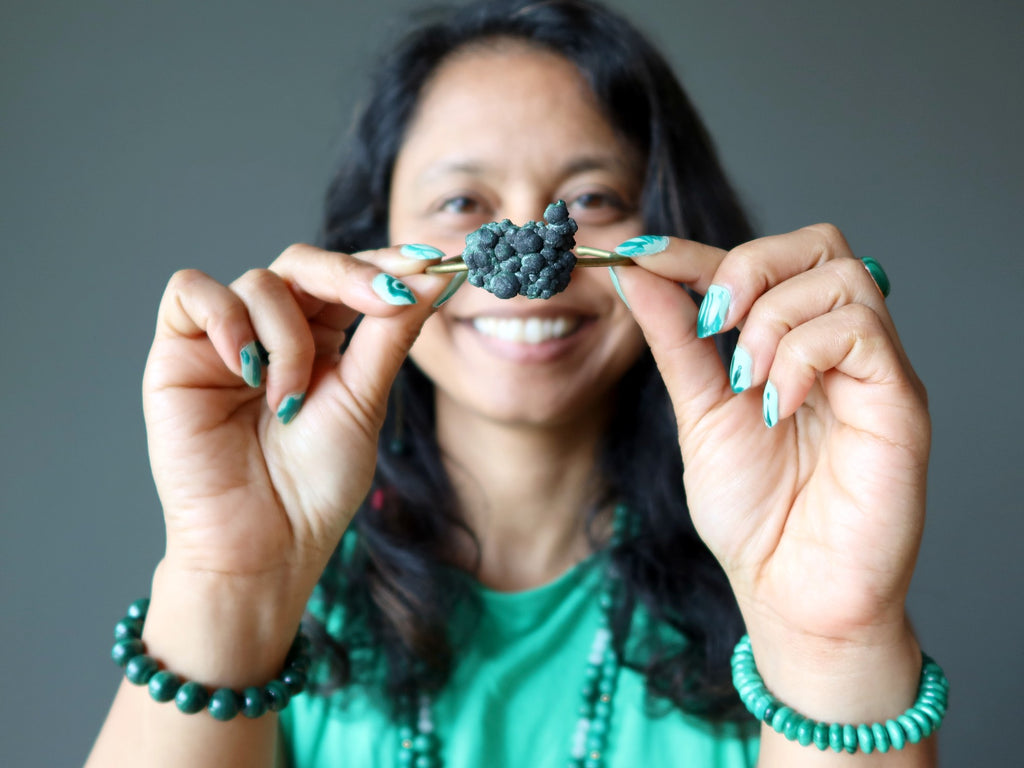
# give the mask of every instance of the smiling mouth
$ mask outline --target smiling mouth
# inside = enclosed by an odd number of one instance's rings
[[[525,344],[540,344],[548,341],[565,338],[578,330],[584,321],[580,316],[543,318],[535,317],[524,318],[512,317],[477,317],[472,320],[472,326],[481,335],[506,341]]]

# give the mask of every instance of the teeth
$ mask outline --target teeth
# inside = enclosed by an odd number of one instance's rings
[[[514,342],[534,344],[567,336],[577,329],[581,321],[577,318],[558,317],[554,318],[512,318],[478,317],[473,320],[473,328],[483,335]]]

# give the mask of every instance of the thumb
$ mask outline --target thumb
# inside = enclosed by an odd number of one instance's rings
[[[649,271],[640,266],[618,266],[609,268],[617,280],[620,293],[628,304],[648,343],[673,403],[681,435],[688,433],[706,413],[732,396],[727,374],[718,353],[714,338],[699,339],[696,332],[698,306],[683,285]]]

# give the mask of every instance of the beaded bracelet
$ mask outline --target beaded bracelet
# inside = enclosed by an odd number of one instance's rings
[[[288,651],[283,672],[279,677],[262,686],[249,687],[240,692],[227,688],[218,688],[211,692],[199,683],[182,680],[179,676],[159,668],[158,662],[147,654],[141,637],[149,602],[149,598],[141,598],[130,605],[125,617],[115,625],[114,633],[115,641],[111,654],[112,660],[124,669],[126,678],[135,685],[147,685],[152,700],[163,703],[173,699],[178,709],[184,714],[194,714],[205,708],[214,719],[227,722],[239,713],[248,718],[256,718],[268,711],[278,712],[285,708],[293,697],[305,689],[310,662],[308,639],[300,630]]]
[[[848,753],[899,750],[909,743],[917,743],[940,727],[948,705],[949,682],[940,666],[926,654],[922,654],[922,667],[917,698],[914,704],[901,715],[885,722],[859,725],[818,722],[796,712],[773,696],[767,689],[757,669],[748,635],[744,635],[735,647],[731,660],[733,683],[748,711],[788,739],[806,746],[813,743],[821,752],[829,748],[838,753],[844,750]]]

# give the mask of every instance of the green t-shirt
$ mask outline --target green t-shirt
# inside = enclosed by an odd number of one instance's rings
[[[600,617],[597,599],[601,586],[604,557],[595,555],[543,587],[516,593],[500,593],[480,587],[482,614],[470,647],[460,650],[455,674],[433,704],[433,718],[444,768],[562,768],[568,763],[588,655]],[[605,756],[606,768],[656,768],[660,766],[699,766],[703,768],[749,768],[757,762],[757,727],[708,723],[673,710],[665,716],[651,717],[645,713],[644,677],[622,667],[614,700]],[[284,749],[288,768],[394,768],[400,743],[397,728],[367,696],[340,693],[330,698],[300,694],[281,715]]]

